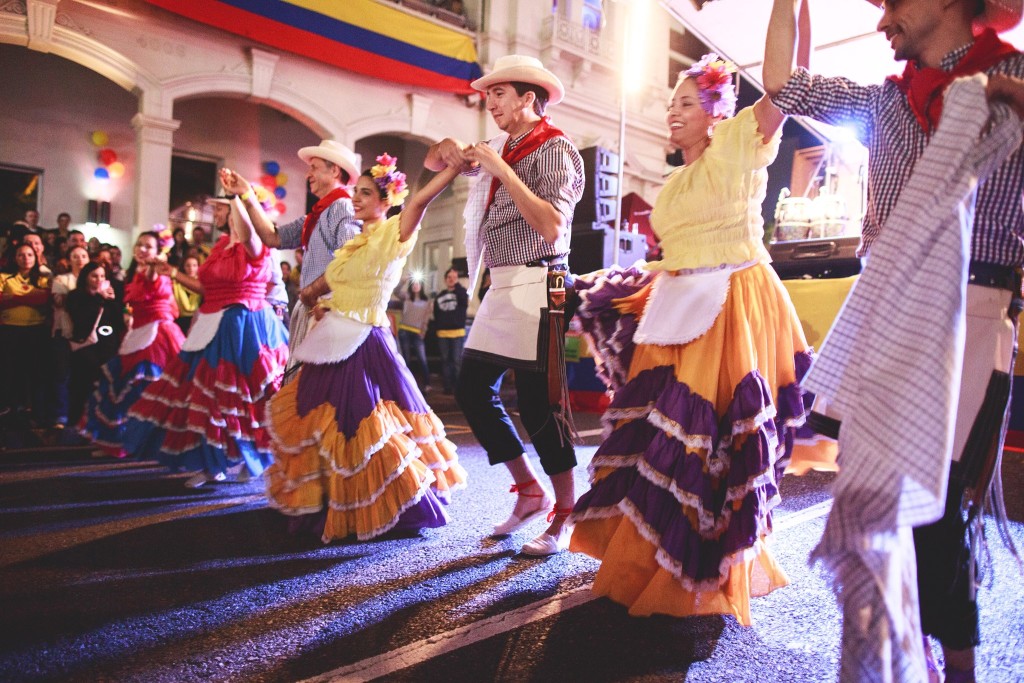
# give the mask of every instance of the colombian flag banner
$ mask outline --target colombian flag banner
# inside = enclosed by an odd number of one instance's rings
[[[259,43],[379,79],[462,94],[473,93],[469,83],[482,75],[472,37],[374,0],[146,0],[151,4],[202,23],[245,37]]]

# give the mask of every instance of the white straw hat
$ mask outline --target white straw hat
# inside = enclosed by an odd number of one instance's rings
[[[344,169],[348,173],[350,183],[354,182],[360,174],[358,167],[359,157],[346,146],[334,140],[322,140],[318,146],[303,147],[298,151],[298,155],[301,160],[308,164],[312,158],[320,158],[333,163]]]
[[[496,84],[516,81],[537,85],[545,89],[548,94],[548,103],[552,105],[559,103],[564,98],[565,90],[561,82],[555,74],[545,68],[539,60],[533,57],[521,55],[508,55],[500,58],[495,62],[493,70],[487,75],[473,81],[470,86],[479,91],[485,92],[489,86]]]
[[[984,10],[981,15],[975,18],[974,23],[975,28],[991,28],[998,32],[1004,32],[1017,26],[1021,21],[1024,8],[1024,0],[984,0]],[[881,6],[883,0],[868,0],[872,5]]]
[[[992,28],[998,32],[1004,32],[1017,26],[1021,21],[1024,8],[1024,0],[984,0],[985,9],[981,16],[975,20],[975,25]]]

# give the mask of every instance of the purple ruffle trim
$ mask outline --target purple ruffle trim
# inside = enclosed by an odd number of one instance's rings
[[[631,267],[626,269],[616,269],[604,274],[579,276],[575,281],[574,287],[581,300],[576,316],[596,347],[594,355],[602,360],[596,370],[599,378],[613,391],[627,384],[628,372],[635,347],[633,338],[638,322],[634,315],[622,315],[615,309],[614,300],[634,294],[651,283],[655,277],[655,273]]]
[[[445,508],[445,502],[438,497],[433,490],[427,489],[420,500],[401,514],[392,530],[397,531],[410,531],[428,528],[438,528],[446,525],[451,520]]]
[[[804,435],[806,418],[814,399],[814,395],[803,391],[800,386],[814,359],[814,351],[810,349],[794,355],[796,382],[780,388],[778,392],[776,426],[782,442],[780,455],[775,464],[776,470],[776,478],[780,481],[790,461],[795,439]]]
[[[758,372],[752,372],[741,380],[723,417],[718,418],[711,403],[675,380],[670,367],[660,367],[641,372],[616,394],[606,416],[617,425],[596,453],[591,468],[614,468],[578,500],[572,517],[577,521],[627,514],[643,536],[658,547],[658,562],[688,585],[714,585],[725,577],[731,564],[753,552],[758,539],[771,530],[771,510],[778,501],[777,464],[788,458],[794,429],[803,421],[804,409],[798,385],[779,388],[779,404],[773,404],[771,390]],[[810,355],[800,353],[795,360],[799,377],[809,365]]]
[[[297,411],[302,417],[325,402],[335,408],[338,429],[348,438],[354,437],[362,421],[371,414],[380,401],[393,401],[403,411],[427,415],[430,410],[405,362],[396,352],[390,331],[376,326],[354,354],[341,362],[322,365],[304,364],[298,380],[297,397]]]

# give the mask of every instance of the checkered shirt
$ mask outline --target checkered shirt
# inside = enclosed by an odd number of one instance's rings
[[[965,341],[965,303],[972,200],[976,185],[1009,157],[1021,142],[1021,123],[1005,104],[994,107],[991,119],[981,76],[955,80],[947,92],[940,124],[900,195],[860,277],[802,386],[830,400],[844,421],[838,438],[844,464],[834,486],[834,504],[821,540],[811,559],[822,559],[834,573],[845,615],[841,679],[866,682],[925,680],[911,527],[938,520],[944,510]]]
[[[500,184],[483,224],[485,252],[484,259],[488,267],[522,265],[540,259],[569,253],[571,231],[567,229],[552,244],[548,244],[541,235],[531,228],[518,210],[506,188]],[[513,170],[534,194],[548,202],[564,217],[567,226],[571,225],[575,207],[581,198],[584,187],[584,168],[581,155],[571,141],[560,136],[546,141],[535,151],[514,165]],[[510,142],[511,149],[522,142],[525,134]]]
[[[335,252],[360,232],[360,222],[355,219],[351,199],[339,198],[324,210],[317,222],[304,253],[300,277],[300,287],[306,287],[324,273],[328,264],[333,260]],[[303,224],[305,216],[277,227],[282,249],[294,249],[300,247]]]
[[[824,77],[812,75],[804,69],[798,69],[773,101],[785,114],[806,116],[829,124],[853,128],[858,138],[869,150],[868,203],[864,219],[860,255],[865,255],[885,224],[915,165],[925,149],[928,139],[896,84],[887,79],[882,85],[863,86],[841,77]],[[1024,190],[1024,150],[1018,149],[979,189],[971,249],[971,260],[1007,266],[1024,266],[1024,213],[1020,204]],[[1002,61],[986,72],[1024,77],[1024,55],[1017,54]],[[966,45],[945,56],[940,65],[945,70],[951,70],[972,46]]]

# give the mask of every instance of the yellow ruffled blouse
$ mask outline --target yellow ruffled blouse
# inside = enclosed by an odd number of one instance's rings
[[[768,143],[764,143],[752,107],[747,107],[731,118],[722,121],[715,126],[711,143],[698,160],[673,172],[658,196],[651,217],[652,227],[663,247],[663,260],[646,264],[649,270],[669,271],[712,267],[771,260],[763,244],[763,223],[761,207],[766,194],[767,166],[776,158],[781,138],[781,127]]]
[[[335,256],[325,271],[325,277],[331,289],[332,295],[330,301],[324,304],[355,320],[380,327],[388,327],[389,323],[386,312],[391,293],[400,282],[406,260],[415,245],[417,232],[405,242],[399,242],[399,214],[383,221],[363,226],[362,231],[335,252]]]

